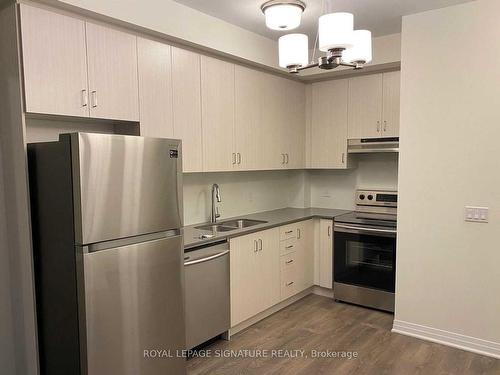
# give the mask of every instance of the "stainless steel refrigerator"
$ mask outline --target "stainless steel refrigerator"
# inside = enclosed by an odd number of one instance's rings
[[[84,133],[62,134],[57,142],[28,144],[29,180],[30,186],[37,314],[41,373],[45,374],[118,375],[185,374],[185,359],[176,355],[185,348],[183,285],[182,190],[181,146],[178,140]]]

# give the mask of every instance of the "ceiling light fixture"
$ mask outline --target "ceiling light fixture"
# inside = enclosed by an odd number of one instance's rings
[[[312,63],[308,64],[308,37],[304,34],[291,34],[285,35],[279,38],[279,65],[284,68],[288,69],[289,73],[295,74],[302,70],[315,67],[328,70],[343,66],[360,69],[366,64],[372,61],[372,41],[371,32],[367,30],[353,30],[353,16],[351,13],[337,12],[322,15],[319,19],[317,37],[319,50],[327,53],[326,56],[322,56],[318,58],[317,62],[314,62],[314,55]],[[286,2],[272,1],[262,5],[263,12],[266,14],[266,25],[267,23],[267,15],[265,9],[266,4],[273,3],[278,3],[283,4]]]
[[[262,4],[261,9],[265,16],[267,27],[273,30],[281,30],[285,31],[294,29],[300,25],[302,14],[306,7],[304,2],[297,0],[272,0]]]

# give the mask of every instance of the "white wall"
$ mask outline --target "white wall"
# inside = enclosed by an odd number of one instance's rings
[[[184,220],[186,225],[205,222],[209,221],[211,209],[211,188],[213,183],[217,183],[220,188],[222,201],[219,205],[221,218],[225,218],[287,207],[304,207],[304,171],[260,171],[254,172],[204,173],[189,173],[183,175],[184,191]]]
[[[398,154],[377,154],[357,155],[353,156],[357,162],[357,167],[349,170],[308,170],[308,181],[310,185],[310,194],[311,198],[310,205],[314,207],[348,209],[355,209],[355,198],[354,193],[356,189],[379,189],[398,190]]]
[[[401,133],[399,176],[399,209],[397,279],[395,327],[411,333],[411,326],[420,336],[440,339],[477,350],[500,356],[500,247],[498,242],[500,229],[500,173],[498,156],[500,133],[500,113],[498,104],[500,96],[500,29],[499,25],[500,5],[499,0],[480,0],[461,5],[410,16],[403,18],[402,49]],[[488,206],[490,210],[489,224],[464,223],[464,205]],[[464,47],[473,49],[472,55],[464,54]]]

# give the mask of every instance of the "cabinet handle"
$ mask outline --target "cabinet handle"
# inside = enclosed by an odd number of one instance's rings
[[[91,102],[92,108],[96,108],[98,105],[97,98],[97,94],[96,90],[92,90],[94,91],[91,91]]]
[[[380,121],[377,121],[377,132],[380,132],[381,128],[380,130]]]
[[[290,231],[286,231],[285,234],[289,234],[293,233],[293,230],[288,230]]]
[[[387,130],[387,122],[388,121],[384,120],[384,128],[383,129],[385,133]]]
[[[331,228],[332,227],[328,226],[328,237],[331,237]]]
[[[81,92],[81,101],[82,107],[87,107],[88,105],[88,98],[87,91],[86,89],[82,89]]]
[[[292,259],[290,260],[289,260],[284,263],[289,264],[290,264],[294,262],[294,260]]]
[[[294,284],[294,282],[292,281],[287,283],[286,282],[286,286],[290,286]]]
[[[299,229],[297,229],[297,239],[300,239],[301,237],[301,230]]]
[[[281,156],[282,154],[282,164],[285,164],[285,154],[282,153]]]
[[[342,156],[341,161],[343,165],[345,162],[345,153],[342,153]]]
[[[284,154],[286,155],[286,164],[289,164],[289,154],[288,153]]]
[[[259,251],[262,251],[263,249],[263,243],[262,239],[258,239],[259,243]]]
[[[256,240],[254,240],[254,252],[257,252],[258,250],[258,241]]]
[[[286,246],[285,249],[289,249],[294,247],[294,245],[288,245],[290,246]]]
[[[239,153],[237,153],[238,160],[238,164],[241,164],[241,159],[242,161],[241,154]]]
[[[232,153],[232,164],[235,165],[236,163],[236,153]]]

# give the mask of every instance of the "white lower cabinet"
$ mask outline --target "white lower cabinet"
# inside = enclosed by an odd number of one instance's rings
[[[231,307],[231,326],[235,326],[279,302],[280,298],[279,229],[274,228],[260,232],[231,239],[230,243]]]
[[[315,223],[315,273],[314,282],[315,284],[325,288],[332,289],[333,285],[333,220],[329,219],[321,219]]]
[[[308,220],[239,237],[230,239],[231,310],[231,326],[234,327],[290,297],[312,286],[314,271],[314,247],[313,224],[312,220]]]

